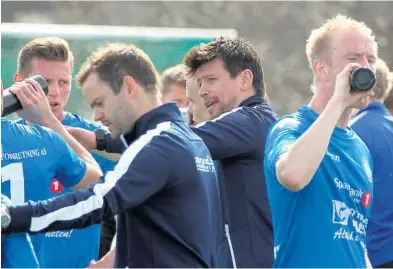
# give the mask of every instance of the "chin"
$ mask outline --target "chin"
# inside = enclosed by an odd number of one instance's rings
[[[111,131],[111,138],[114,139],[119,139],[120,138],[120,134],[113,130],[109,130]]]

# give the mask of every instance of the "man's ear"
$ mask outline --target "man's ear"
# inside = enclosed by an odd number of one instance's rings
[[[313,66],[314,68],[314,72],[316,77],[318,81],[321,81],[325,79],[328,74],[328,72],[326,68],[325,62],[320,60],[315,60]]]
[[[247,90],[251,88],[253,83],[253,74],[251,70],[247,69],[246,68],[243,72],[242,70],[241,79],[241,89],[242,91]]]
[[[14,78],[14,83],[22,81],[24,79],[19,73],[15,73],[14,77],[13,80]]]
[[[130,95],[132,99],[135,99],[136,97],[137,88],[137,84],[133,77],[129,76],[125,76],[123,79],[124,90],[127,92],[124,92],[128,95]]]

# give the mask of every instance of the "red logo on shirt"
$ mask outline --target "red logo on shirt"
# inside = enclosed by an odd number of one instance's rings
[[[370,191],[366,191],[364,194],[363,198],[362,199],[362,205],[366,208],[370,205],[371,201],[371,195]]]
[[[57,178],[54,178],[51,183],[50,186],[50,190],[54,193],[59,193],[63,191],[64,187],[58,180]]]

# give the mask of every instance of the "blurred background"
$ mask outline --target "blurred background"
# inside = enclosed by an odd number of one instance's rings
[[[393,9],[393,2],[360,1],[322,2],[305,2],[301,1],[287,2],[276,1],[262,2],[192,1],[194,2],[162,1],[158,2],[92,1],[2,1],[1,6],[2,33],[1,70],[4,87],[12,85],[12,77],[16,70],[16,57],[21,46],[35,37],[53,35],[63,37],[69,41],[76,58],[76,68],[74,73],[78,72],[80,64],[92,50],[111,41],[131,42],[145,50],[151,57],[159,72],[180,62],[189,48],[202,42],[208,42],[216,35],[247,37],[255,46],[262,59],[269,98],[276,111],[281,115],[293,112],[304,103],[308,102],[311,96],[310,87],[312,80],[305,53],[305,42],[312,29],[319,26],[327,19],[339,13],[344,14],[364,22],[373,29],[380,48],[379,55],[391,68],[393,63],[393,17],[391,13]],[[90,119],[91,114],[78,89],[74,86],[68,106],[69,112],[77,112]],[[61,25],[75,25],[66,27]],[[118,26],[113,28],[106,26]]]

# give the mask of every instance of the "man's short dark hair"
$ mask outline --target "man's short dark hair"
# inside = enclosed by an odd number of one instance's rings
[[[154,65],[148,55],[144,51],[131,44],[113,43],[106,46],[108,47],[100,48],[91,54],[82,66],[76,77],[78,87],[81,87],[86,80],[92,73],[96,73],[101,80],[107,82],[115,94],[119,93],[123,83],[124,76],[130,76],[142,87],[148,92],[153,93],[157,92],[159,81],[158,73]]]
[[[69,45],[67,41],[61,38],[55,37],[45,37],[43,38],[38,38],[34,39],[23,46],[18,55],[17,62],[17,72],[24,76],[29,72],[30,64],[33,59],[42,59],[54,61],[69,61],[72,69],[74,65],[74,58],[73,54],[70,49]]]
[[[226,69],[230,74],[231,78],[234,78],[241,72],[248,69],[253,73],[253,87],[257,94],[264,96],[265,94],[265,86],[262,63],[254,47],[247,39],[229,39],[222,37],[220,37],[207,44],[202,44],[189,50],[184,59],[184,63],[187,68],[189,75],[193,75],[197,70],[200,67],[204,64],[212,61],[217,58],[222,60]]]

